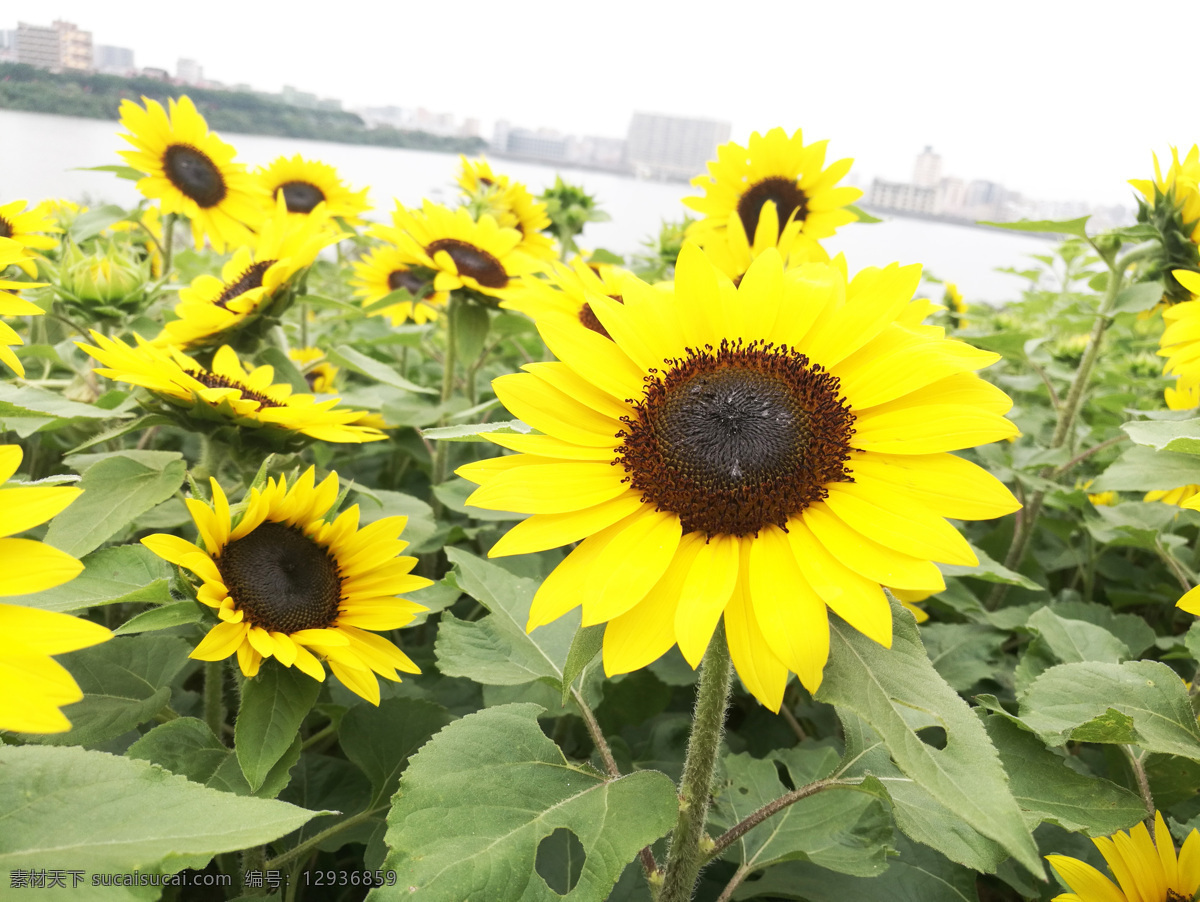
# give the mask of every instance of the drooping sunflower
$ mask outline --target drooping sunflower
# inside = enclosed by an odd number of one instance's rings
[[[12,292],[26,288],[42,287],[46,284],[2,278],[9,266],[14,266],[31,276],[37,275],[36,264],[24,246],[14,239],[0,238],[0,315],[9,316],[43,315],[44,311],[35,304],[20,298]],[[23,339],[12,327],[0,320],[0,360],[23,378],[26,370],[11,348],[24,344]]]
[[[580,255],[569,264],[554,261],[546,279],[531,279],[524,282],[522,290],[501,303],[501,307],[524,313],[536,320],[549,320],[580,325],[608,337],[603,326],[592,311],[588,299],[591,294],[601,294],[621,304],[624,281],[629,271],[613,266],[600,267],[598,271],[585,262]]]
[[[49,656],[92,646],[113,637],[109,630],[91,622],[64,614],[15,605],[0,604],[0,730],[54,734],[71,728],[60,707],[81,700],[82,694],[69,672]],[[36,540],[10,537],[38,525],[58,514],[81,494],[80,488],[65,486],[14,486],[0,489],[0,596],[22,595],[39,592],[71,581],[83,570],[83,564],[71,555]],[[24,453],[18,445],[0,445],[0,484],[7,482],[18,469]]]
[[[413,264],[411,255],[390,244],[383,244],[374,248],[364,257],[353,264],[355,276],[350,282],[364,306],[370,306],[395,291],[405,289],[414,300],[399,302],[371,311],[370,315],[386,315],[394,327],[410,319],[418,325],[437,319],[448,298],[448,291],[433,291],[433,271]]]
[[[409,265],[423,266],[435,271],[434,289],[439,292],[447,292],[464,287],[486,295],[504,299],[510,296],[523,278],[541,270],[545,265],[518,248],[523,236],[514,228],[502,228],[492,216],[485,214],[475,221],[465,207],[451,209],[426,200],[419,211],[410,211],[398,204],[393,214],[393,227],[376,227],[377,236],[392,243],[406,255]]]
[[[402,516],[386,517],[360,528],[357,504],[330,520],[324,519],[338,497],[339,485],[336,472],[315,485],[315,469],[310,467],[290,489],[284,477],[268,480],[264,488],[251,490],[245,512],[236,523],[226,496],[217,481],[212,479],[212,504],[191,498],[186,502],[198,529],[201,546],[172,535],[156,534],[141,540],[155,554],[194,573],[202,580],[197,599],[215,610],[219,620],[190,655],[197,660],[218,661],[236,653],[243,675],[253,678],[267,656],[323,682],[325,674],[321,658],[347,687],[376,706],[381,698],[375,674],[399,682],[398,672],[419,673],[419,668],[388,640],[370,631],[403,628],[425,607],[397,596],[427,586],[432,581],[411,574],[416,558],[399,556],[409,544],[399,538],[408,519]]]
[[[54,221],[48,211],[39,206],[26,211],[27,202],[23,200],[16,200],[0,206],[0,237],[14,240],[26,248],[33,250],[47,250],[57,246],[58,240],[52,235],[64,231]]]
[[[183,349],[214,346],[227,341],[232,333],[247,328],[264,317],[277,317],[290,305],[291,295],[287,290],[294,276],[311,265],[322,249],[346,237],[331,221],[325,208],[319,207],[305,217],[289,216],[280,198],[274,214],[265,221],[252,246],[241,246],[222,267],[221,276],[201,275],[194,279],[189,287],[181,290],[175,312],[178,318],[166,324],[153,343],[160,346],[170,345]]]
[[[359,424],[366,412],[338,407],[338,397],[319,400],[311,394],[294,393],[289,384],[272,384],[274,373],[272,366],[246,367],[229,346],[222,346],[214,356],[211,369],[207,369],[175,348],[159,348],[136,335],[137,348],[91,331],[96,347],[77,342],[78,346],[104,365],[94,371],[111,379],[147,388],[173,408],[184,411],[188,419],[231,424],[261,433],[269,442],[286,442],[300,434],[327,442],[355,443],[385,439],[385,435],[377,429]]]
[[[160,200],[163,213],[180,213],[189,218],[196,249],[201,248],[206,235],[217,252],[223,252],[227,246],[250,242],[253,231],[263,217],[264,190],[243,165],[233,161],[235,150],[211,131],[189,97],[169,100],[169,113],[156,101],[143,97],[145,108],[126,98],[121,105],[121,125],[131,133],[122,135],[135,149],[118,152],[134,168],[147,175],[136,183],[138,188],[146,197]]]
[[[468,500],[477,507],[531,513],[490,549],[493,556],[537,551],[583,540],[539,587],[527,626],[531,630],[582,604],[584,624],[607,623],[602,656],[607,674],[630,672],[655,660],[675,644],[696,667],[722,615],[734,664],[747,687],[768,707],[777,711],[790,670],[812,691],[819,687],[830,644],[826,605],[875,641],[890,644],[892,615],[881,586],[941,590],[945,584],[933,560],[973,566],[978,560],[960,533],[943,518],[989,519],[1020,507],[1009,491],[986,471],[948,452],[1012,436],[1008,396],[972,372],[1000,358],[941,336],[938,328],[908,325],[912,312],[929,306],[911,301],[920,267],[868,269],[849,281],[840,266],[811,263],[786,272],[777,251],[763,252],[737,288],[717,272],[698,247],[688,244],[680,255],[672,294],[626,278],[622,305],[597,293],[588,302],[611,338],[546,318],[537,326],[557,361],[526,364],[524,373],[498,378],[492,386],[505,407],[542,434],[488,436],[494,443],[521,453],[466,465],[457,472],[480,486]]]
[[[331,392],[338,368],[325,359],[325,353],[317,347],[292,348],[287,353],[290,359],[301,365],[303,375],[314,393],[322,394]]]
[[[1063,855],[1047,855],[1047,860],[1073,892],[1057,895],[1052,902],[1190,902],[1200,886],[1200,833],[1194,829],[1186,838],[1177,857],[1174,843],[1161,814],[1156,811],[1154,838],[1143,822],[1136,824],[1129,832],[1119,831],[1111,836],[1092,839],[1117,880],[1116,884],[1088,863]]]
[[[844,208],[862,195],[861,189],[836,184],[848,172],[853,161],[847,158],[824,166],[827,140],[804,145],[800,129],[789,137],[783,129],[777,127],[762,135],[756,132],[751,135],[746,148],[733,142],[718,147],[718,159],[708,163],[709,173],[692,179],[692,185],[705,191],[703,196],[683,198],[686,205],[704,216],[688,228],[688,238],[704,246],[719,238],[735,216],[739,219],[747,236],[756,235],[762,209],[769,200],[774,204],[781,229],[794,220],[802,224],[789,245],[779,247],[785,253],[793,252],[797,246],[808,246],[808,253],[815,253],[811,244],[833,235],[837,228],[856,220],[856,216]]]
[[[1200,146],[1194,145],[1181,162],[1177,148],[1172,148],[1172,162],[1164,177],[1157,155],[1154,155],[1155,178],[1151,180],[1132,179],[1128,182],[1144,196],[1139,200],[1138,221],[1152,225],[1160,236],[1160,249],[1157,259],[1151,261],[1145,272],[1147,279],[1162,278],[1164,285],[1164,301],[1169,304],[1185,302],[1200,296],[1194,288],[1189,290],[1179,279],[1177,270],[1200,271]]]
[[[277,198],[283,196],[288,213],[294,216],[307,216],[323,203],[329,216],[340,218],[353,225],[362,225],[361,214],[370,209],[366,188],[354,192],[341,178],[334,167],[322,162],[304,159],[299,153],[290,158],[280,156],[268,166],[260,168],[255,174],[267,195],[268,203],[267,214],[271,213]]]

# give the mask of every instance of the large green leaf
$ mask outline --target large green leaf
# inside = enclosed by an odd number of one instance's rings
[[[52,521],[46,537],[48,543],[76,556],[93,551],[144,513],[173,495],[185,481],[186,464],[178,452],[130,452],[108,455],[87,468],[79,485],[84,494]]]
[[[751,869],[764,868],[778,862],[795,859],[808,860],[835,871],[874,877],[888,868],[885,856],[892,842],[892,820],[878,799],[852,788],[830,788],[794,803],[746,833],[728,849],[725,856]],[[724,760],[724,777],[718,781],[710,822],[722,833],[765,805],[785,795],[789,789],[781,782],[777,763],[787,768],[793,787],[800,788],[832,774],[840,757],[832,748],[796,748],[773,752],[768,758],[757,759],[747,754],[728,755]]]
[[[426,701],[401,697],[382,700],[379,706],[359,705],[347,712],[339,726],[339,742],[346,755],[370,781],[373,789],[372,805],[391,797],[411,756],[435,734],[452,721],[452,717],[442,706]]]
[[[114,638],[105,643],[58,657],[59,661],[70,671],[84,694],[83,700],[62,708],[73,728],[65,733],[24,737],[29,741],[47,744],[91,746],[119,736],[154,717],[170,701],[172,681],[188,660],[191,645],[179,637],[140,635]]]
[[[1033,682],[1021,701],[1020,719],[1050,746],[1062,745],[1069,739],[1103,742],[1134,742],[1147,751],[1178,755],[1200,760],[1200,731],[1183,681],[1168,667],[1160,662],[1135,660],[1117,664],[1092,661],[1062,664],[1045,671]]]
[[[1155,449],[1141,445],[1136,445],[1123,452],[1121,456],[1093,481],[1092,491],[1137,491],[1168,490],[1189,484],[1200,483],[1200,459],[1195,455]]]
[[[1036,591],[1044,591],[1044,587],[1025,576],[1004,566],[990,557],[982,549],[972,546],[979,562],[976,566],[942,564],[938,566],[945,577],[969,577],[988,582],[1014,585]]]
[[[931,662],[943,679],[958,691],[965,691],[979,681],[994,676],[1000,661],[1000,649],[1009,634],[983,624],[955,624],[929,623],[920,631]]]
[[[198,623],[205,619],[204,609],[195,601],[182,601],[150,609],[134,616],[114,630],[114,634],[121,635],[141,633],[155,631],[193,623]]]
[[[1030,220],[1024,219],[1014,222],[981,221],[977,224],[1009,230],[1039,233],[1065,234],[1083,238],[1087,238],[1086,225],[1089,217],[1085,217],[1064,221],[1042,220]]]
[[[1200,417],[1181,420],[1152,420],[1127,422],[1121,427],[1135,444],[1152,447],[1156,450],[1196,455],[1200,453]]]
[[[294,830],[321,812],[307,811],[283,802],[243,797],[208,789],[147,762],[78,748],[0,746],[0,873],[20,869],[70,868],[83,871],[89,884],[92,874],[134,873],[174,873],[184,868],[203,868],[214,854],[261,845]],[[147,893],[129,888],[96,889],[89,886],[87,898],[111,900],[157,898],[160,889]],[[38,899],[67,900],[83,898],[67,878],[65,889],[41,889],[32,895]]]
[[[40,593],[4,598],[4,602],[59,612],[75,611],[98,605],[145,602],[162,604],[172,601],[168,584],[175,568],[141,544],[105,548],[83,557],[84,571],[72,581]]]
[[[321,688],[321,683],[298,670],[268,659],[254,678],[244,681],[235,729],[235,748],[239,765],[252,790],[258,790],[273,767],[287,751],[299,733],[300,725],[313,706]]]
[[[1117,663],[1130,657],[1130,651],[1124,642],[1104,628],[1082,620],[1064,619],[1048,606],[1034,613],[1027,622],[1027,627],[1035,630],[1050,652],[1062,663],[1089,661],[1103,661]]]
[[[817,699],[854,711],[879,734],[899,769],[972,829],[1001,845],[1034,875],[1043,873],[1035,844],[1009,788],[1007,777],[982,725],[965,702],[936,672],[925,653],[912,615],[897,603],[892,604],[894,635],[891,649],[886,649],[859,633],[834,614],[830,614],[831,644],[829,660]],[[944,749],[925,743],[909,722],[927,718],[946,732]]]
[[[30,385],[18,385],[11,383],[0,383],[0,420],[6,420],[11,417],[20,418],[43,416],[49,418],[69,419],[73,418],[108,419],[135,416],[132,412],[119,413],[93,405],[67,400],[62,394]]]
[[[985,726],[997,749],[1011,781],[1012,790],[1021,808],[1038,821],[1049,821],[1071,831],[1085,831],[1091,836],[1107,835],[1130,827],[1146,816],[1145,804],[1139,796],[1107,780],[1083,775],[1068,767],[1063,759],[1048,749],[1032,734],[1021,729],[1008,718],[993,714],[984,718]]]
[[[378,900],[418,898],[432,902],[478,899],[493,902],[550,902],[558,899],[603,902],[623,870],[641,848],[663,836],[674,825],[678,804],[674,785],[664,774],[644,770],[615,780],[603,778],[589,768],[571,765],[538,726],[539,705],[515,704],[485,709],[447,726],[412,758],[394,797],[385,840],[390,850],[384,866],[404,876],[395,887],[374,890],[368,898]],[[540,842],[561,827],[574,833],[587,853],[576,887],[564,896],[557,895],[534,870]]]
[[[435,394],[436,390],[420,386],[406,379],[390,367],[346,345],[342,345],[326,353],[330,362],[371,378],[384,384],[410,392],[429,394]]]

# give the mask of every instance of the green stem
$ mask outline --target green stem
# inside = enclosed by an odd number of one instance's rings
[[[163,224],[164,240],[162,249],[163,253],[163,267],[162,278],[165,282],[169,278],[173,262],[173,254],[175,227],[177,214],[171,213],[164,217]]]
[[[314,849],[327,838],[345,830],[373,817],[388,808],[390,804],[390,800],[386,804],[370,808],[352,816],[312,836],[303,842],[265,863],[264,870],[277,870]]]
[[[458,306],[461,302],[452,291],[447,304],[446,317],[446,348],[444,358],[444,367],[440,401],[444,405],[448,402],[453,392],[456,363],[456,323]],[[432,485],[437,486],[445,480],[449,447],[449,442],[438,441],[435,448],[432,478]],[[449,418],[444,412],[439,420],[439,426],[445,426]],[[435,502],[435,513],[440,514],[440,505]]]
[[[1154,828],[1154,819],[1155,805],[1142,759],[1132,746],[1123,744],[1119,747],[1126,757],[1128,761],[1147,813],[1145,820],[1153,838]]]
[[[216,477],[220,464],[220,456],[218,443],[213,441],[207,434],[199,433],[199,438],[201,450],[199,461],[192,471],[192,475],[197,483],[206,484],[206,480],[210,477]]]
[[[224,679],[224,661],[210,661],[205,663],[204,696],[204,708],[205,722],[218,738],[222,736],[225,717],[223,701]]]
[[[723,628],[719,623],[704,657],[700,673],[695,711],[680,788],[679,816],[672,835],[659,902],[687,902],[691,899],[695,883],[707,851],[701,843],[712,844],[705,828],[717,755],[721,744],[725,715],[731,687],[732,666]]]
[[[241,868],[243,875],[252,871],[262,873],[265,869],[265,846],[258,845],[243,850]],[[265,886],[249,890],[245,895],[265,896],[267,891]]]

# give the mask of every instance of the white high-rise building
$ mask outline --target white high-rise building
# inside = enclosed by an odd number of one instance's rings
[[[634,113],[628,132],[628,159],[636,174],[652,177],[688,179],[704,173],[709,160],[715,159],[717,146],[729,140],[731,128],[728,122],[644,113]]]
[[[916,159],[913,172],[913,184],[922,188],[936,188],[941,178],[941,165],[942,161],[940,155],[933,152],[931,146],[926,146],[924,150]]]

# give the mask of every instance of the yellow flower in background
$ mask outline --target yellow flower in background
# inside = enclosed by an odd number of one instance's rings
[[[1017,430],[1004,416],[1012,400],[973,372],[1000,357],[904,324],[920,274],[917,266],[865,270],[850,281],[840,266],[811,263],[785,272],[780,254],[769,249],[757,258],[738,288],[721,277],[697,246],[684,246],[670,293],[626,278],[622,304],[595,293],[588,302],[612,339],[548,317],[537,324],[556,361],[526,364],[526,372],[497,378],[492,387],[507,409],[541,434],[490,434],[493,443],[520,453],[466,465],[456,472],[480,486],[467,501],[480,508],[530,513],[490,550],[492,556],[533,552],[581,541],[540,586],[527,623],[531,631],[582,604],[584,625],[606,623],[602,657],[608,675],[643,668],[676,644],[695,667],[722,616],[734,664],[747,687],[765,706],[777,711],[790,670],[813,692],[821,682],[829,648],[828,606],[871,639],[890,645],[892,618],[882,585],[939,591],[945,584],[933,560],[972,566],[978,561],[962,535],[944,519],[990,519],[1019,509],[1011,493],[986,471],[948,452],[1006,438]]]
[[[59,733],[71,728],[59,707],[81,700],[82,694],[69,672],[49,656],[92,646],[113,637],[108,629],[70,615],[0,603],[0,730],[39,733]],[[73,580],[83,569],[82,562],[61,550],[32,539],[11,538],[53,518],[82,493],[74,486],[15,486],[0,488],[0,596],[34,594]],[[24,454],[18,445],[0,445],[0,484],[7,482],[18,469]]]
[[[322,394],[331,392],[338,368],[327,361],[323,351],[315,347],[307,347],[298,349],[289,349],[288,354],[290,359],[301,365],[302,374],[313,392]]]
[[[595,270],[579,255],[569,264],[552,262],[547,279],[526,279],[521,290],[501,303],[501,307],[523,313],[536,320],[554,319],[561,322],[581,325],[606,337],[608,333],[592,311],[588,299],[590,294],[601,294],[621,304],[625,277],[630,275],[628,271],[614,266],[605,266]]]
[[[131,133],[121,135],[136,149],[119,151],[131,167],[147,174],[136,186],[146,197],[159,200],[163,213],[179,213],[189,218],[196,249],[202,247],[206,235],[216,252],[224,252],[226,247],[252,241],[252,230],[263,218],[263,189],[243,165],[233,162],[235,150],[208,129],[207,124],[188,96],[169,100],[169,113],[156,101],[143,97],[145,108],[126,98],[121,105],[121,125]]]
[[[478,205],[477,213],[486,213],[494,217],[502,228],[516,228],[522,237],[517,249],[534,257],[546,260],[555,260],[558,256],[553,239],[542,231],[550,226],[551,222],[546,205],[532,195],[524,184],[510,180],[507,175],[495,175],[486,159],[469,160],[464,156],[460,156],[461,165],[457,181],[469,200],[469,204]]]
[[[463,206],[453,210],[426,200],[420,210],[410,211],[399,205],[393,213],[394,227],[376,227],[373,234],[392,243],[402,251],[409,265],[423,266],[435,271],[434,288],[439,293],[465,288],[501,299],[511,297],[523,278],[544,269],[543,263],[518,249],[523,237],[517,229],[500,227],[495,218],[485,214],[477,222]]]
[[[774,248],[781,253],[788,268],[808,262],[829,262],[828,254],[817,243],[798,240],[803,230],[804,220],[792,217],[781,229],[775,200],[766,200],[759,213],[753,242],[749,241],[741,216],[730,216],[725,230],[708,232],[703,248],[713,265],[737,286],[754,260],[769,248]]]
[[[176,320],[166,323],[161,333],[152,341],[156,345],[187,349],[217,345],[227,340],[232,333],[253,323],[263,314],[276,316],[284,311],[290,298],[281,306],[276,304],[295,275],[313,264],[321,250],[347,236],[331,220],[326,209],[320,206],[306,217],[290,216],[279,198],[275,212],[266,220],[251,246],[240,247],[222,267],[221,276],[201,275],[179,293],[179,302],[175,308]]]
[[[230,423],[253,430],[263,429],[269,439],[300,435],[335,443],[376,441],[387,437],[379,430],[358,424],[365,412],[337,407],[338,397],[319,400],[310,394],[294,393],[290,385],[271,383],[275,372],[271,366],[247,367],[228,345],[218,349],[209,370],[175,348],[159,348],[136,335],[137,348],[91,331],[96,347],[77,342],[78,346],[104,365],[94,371],[114,380],[144,387],[172,406],[185,409],[190,417]]]
[[[471,160],[464,155],[460,155],[460,169],[456,180],[465,195],[470,197],[494,188],[502,188],[508,186],[509,180],[507,176],[494,173],[487,159],[483,157]]]
[[[1182,387],[1167,387],[1164,391],[1165,400],[1169,409],[1175,411],[1193,410],[1200,405],[1200,382]],[[1142,499],[1146,502],[1159,502],[1177,506],[1181,506],[1200,492],[1200,485],[1190,484],[1168,490],[1148,491]],[[1188,305],[1184,304],[1168,308],[1164,312],[1172,312]]]
[[[31,276],[36,274],[36,264],[23,245],[13,239],[0,238],[0,316],[24,316],[41,315],[45,312],[37,305],[21,298],[11,292],[26,288],[43,287],[47,284],[2,278],[5,271],[9,266],[14,266]],[[23,338],[10,326],[0,319],[0,360],[13,370],[19,377],[24,377],[25,369],[11,348],[24,344]]]
[[[420,272],[412,261],[412,256],[387,243],[373,249],[364,257],[353,264],[355,278],[349,282],[355,289],[355,296],[361,298],[363,305],[369,307],[393,292],[402,289],[406,290],[414,300],[399,302],[371,311],[370,315],[386,315],[394,327],[410,319],[418,325],[437,319],[448,298],[448,292],[433,292],[433,271]]]
[[[832,236],[838,227],[856,221],[855,214],[844,208],[862,196],[861,189],[836,185],[854,162],[847,158],[825,166],[826,140],[804,145],[801,129],[789,137],[782,128],[774,128],[765,135],[753,132],[746,148],[733,142],[718,147],[718,159],[708,163],[708,174],[694,177],[692,185],[705,191],[703,196],[684,198],[684,204],[705,217],[689,227],[688,238],[702,245],[710,244],[728,228],[734,216],[739,220],[746,236],[757,236],[759,219],[767,202],[773,203],[780,228],[794,220],[802,224],[786,246],[780,241],[780,251],[786,254],[802,250],[810,254],[820,254],[811,244]]]
[[[68,226],[81,214],[89,210],[88,206],[82,206],[66,198],[50,198],[40,201],[33,209],[32,214],[51,220],[54,225],[64,229]]]
[[[141,540],[156,555],[192,572],[202,580],[197,600],[215,610],[219,620],[191,654],[196,659],[216,662],[236,653],[241,671],[248,678],[256,676],[264,658],[271,657],[322,682],[325,676],[321,658],[349,689],[377,706],[381,697],[375,674],[399,682],[398,672],[419,673],[419,668],[388,640],[371,632],[404,627],[425,607],[396,596],[425,587],[430,580],[410,574],[417,558],[399,556],[409,543],[398,539],[408,519],[402,516],[386,517],[360,528],[357,504],[330,520],[325,519],[340,493],[336,472],[317,484],[312,466],[289,488],[284,477],[269,479],[263,489],[252,489],[244,515],[236,523],[227,499],[217,480],[211,480],[212,503],[189,498],[187,505],[196,524],[202,546],[172,535],[156,534]]]
[[[277,199],[282,195],[288,212],[294,216],[307,216],[323,203],[329,216],[340,218],[353,225],[362,225],[361,214],[370,209],[366,188],[355,192],[341,179],[334,167],[319,161],[308,160],[297,154],[291,158],[279,157],[268,166],[261,168],[254,174],[267,194],[267,214],[272,213]]]
[[[1089,864],[1069,856],[1049,855],[1045,858],[1073,892],[1055,896],[1054,902],[1190,902],[1200,886],[1200,833],[1191,830],[1177,857],[1174,843],[1161,814],[1156,811],[1154,839],[1143,822],[1136,824],[1129,832],[1119,831],[1111,836],[1093,839],[1116,879],[1116,884]]]
[[[55,223],[48,211],[39,206],[26,211],[27,202],[23,200],[16,200],[0,206],[0,238],[13,239],[29,250],[47,250],[57,246],[58,240],[51,234],[63,232]]]

